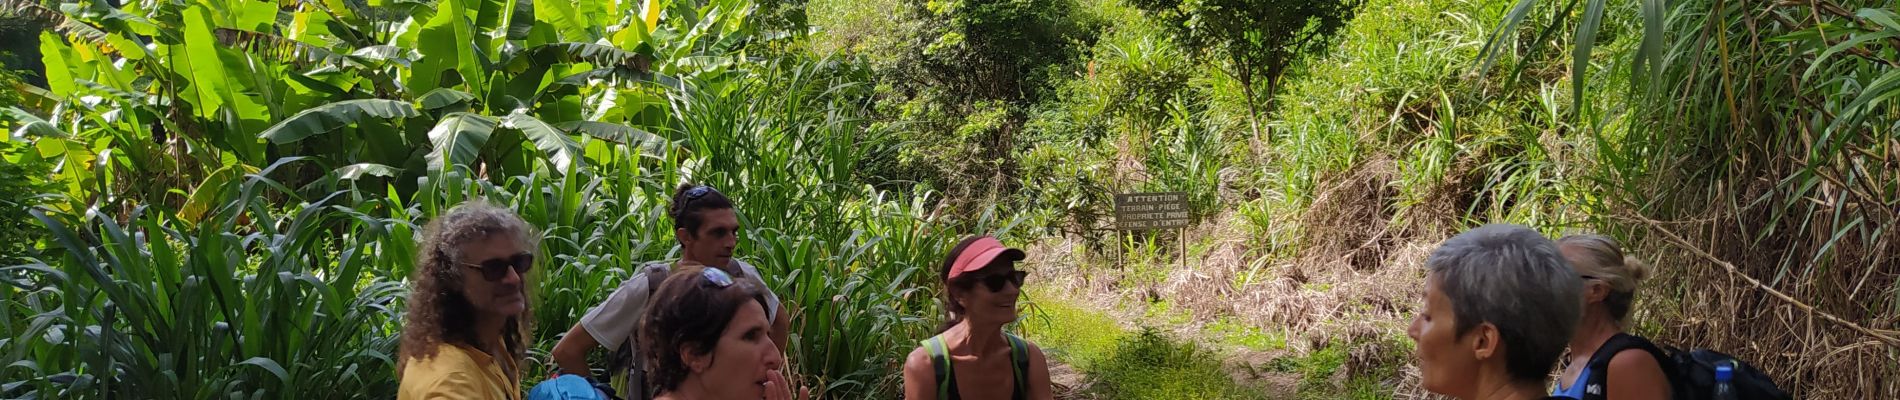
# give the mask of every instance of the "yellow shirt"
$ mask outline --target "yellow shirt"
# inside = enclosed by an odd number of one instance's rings
[[[486,354],[468,346],[446,344],[438,344],[436,355],[428,358],[415,358],[408,360],[400,382],[398,400],[521,400],[520,384],[506,376],[498,363]]]

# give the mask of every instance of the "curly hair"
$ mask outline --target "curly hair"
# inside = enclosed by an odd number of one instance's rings
[[[712,354],[721,336],[743,304],[748,301],[756,301],[762,307],[766,306],[765,292],[754,278],[735,278],[733,285],[723,288],[701,284],[707,280],[701,274],[709,267],[689,266],[672,272],[654,293],[646,312],[638,339],[641,355],[648,361],[647,382],[662,392],[676,390],[691,372],[681,357],[681,347],[689,347],[688,351],[700,354]]]
[[[408,299],[398,361],[398,376],[402,373],[409,359],[432,359],[441,343],[461,344],[479,347],[478,337],[474,331],[475,309],[464,295],[460,284],[465,268],[456,268],[456,261],[461,260],[462,246],[498,235],[509,235],[519,241],[524,249],[536,249],[539,241],[534,229],[512,211],[478,200],[459,205],[427,224],[421,236],[416,267],[410,279],[413,287]],[[521,314],[510,318],[504,323],[503,346],[514,366],[525,358],[526,342],[532,319],[531,310],[524,309]],[[524,283],[524,296],[529,286]]]

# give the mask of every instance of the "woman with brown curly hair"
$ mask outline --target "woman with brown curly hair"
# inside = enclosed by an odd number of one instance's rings
[[[398,369],[400,384],[398,399],[485,399],[520,400],[519,364],[525,355],[527,333],[531,319],[523,277],[533,265],[537,239],[531,227],[513,212],[480,201],[459,205],[428,224],[423,233],[403,330]]]
[[[637,339],[640,324],[656,288],[669,276],[672,270],[689,266],[710,266],[720,269],[738,279],[753,281],[763,287],[763,276],[757,268],[736,258],[734,252],[743,232],[735,205],[730,198],[709,186],[688,184],[677,187],[667,212],[674,225],[680,258],[675,261],[650,262],[636,267],[635,273],[613,290],[603,301],[586,312],[556,344],[548,355],[562,373],[593,377],[593,371],[588,362],[589,354],[596,349],[611,350],[607,365],[608,379],[632,400],[647,400],[653,395],[652,385],[644,381],[645,359],[638,354]],[[777,296],[768,291],[764,293],[766,317],[771,323],[770,336],[779,349],[786,348],[790,321]]]
[[[746,399],[789,400],[793,398],[791,387],[778,369],[784,364],[779,349],[770,337],[771,325],[766,313],[767,292],[752,279],[736,279],[723,269],[700,266],[685,266],[673,272],[660,284],[646,310],[637,340],[641,355],[647,357],[646,381],[657,390],[655,400],[727,400]],[[809,391],[801,389],[799,399],[809,398]]]

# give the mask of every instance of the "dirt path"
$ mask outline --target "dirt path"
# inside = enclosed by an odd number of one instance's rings
[[[1198,238],[1185,268],[1175,259],[1102,259],[1081,255],[1080,243],[1071,239],[1036,243],[1030,251],[1038,286],[1030,294],[1037,302],[1062,303],[1093,317],[1059,316],[1047,335],[1060,344],[1089,349],[1056,349],[1098,358],[1114,350],[1122,338],[1095,341],[1069,337],[1107,328],[1131,334],[1150,326],[1175,343],[1191,343],[1218,358],[1217,371],[1205,375],[1225,375],[1230,384],[1272,399],[1321,398],[1411,398],[1415,384],[1406,380],[1409,348],[1403,337],[1403,324],[1417,287],[1411,283],[1417,270],[1406,263],[1423,257],[1423,246],[1394,246],[1392,266],[1367,270],[1356,269],[1345,259],[1331,261],[1291,260],[1268,265],[1248,249],[1249,244],[1230,239],[1241,235],[1213,228],[1204,228],[1188,236]],[[1079,358],[1052,365],[1060,397],[1070,399],[1098,398],[1102,383],[1089,381],[1096,368]],[[1100,323],[1078,323],[1077,319],[1101,319]]]
[[[1051,378],[1056,399],[1080,400],[1093,398],[1086,394],[1087,375],[1075,369],[1068,363],[1052,359],[1049,362]]]

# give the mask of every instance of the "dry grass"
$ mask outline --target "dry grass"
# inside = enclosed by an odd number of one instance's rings
[[[1386,259],[1386,254],[1396,243],[1390,227],[1398,191],[1392,183],[1398,178],[1398,167],[1390,157],[1375,155],[1368,161],[1357,165],[1337,177],[1322,178],[1322,185],[1309,209],[1303,214],[1301,223],[1304,253],[1307,259],[1301,264],[1320,264],[1343,263],[1355,270],[1368,271],[1379,268]]]
[[[1629,158],[1606,163],[1606,190],[1615,190],[1598,213],[1609,218],[1597,227],[1614,231],[1661,268],[1657,281],[1646,285],[1639,323],[1667,343],[1727,351],[1760,367],[1800,398],[1833,399],[1900,398],[1900,342],[1879,342],[1875,336],[1895,337],[1900,315],[1900,238],[1890,232],[1900,221],[1894,182],[1900,182],[1900,152],[1895,146],[1900,111],[1889,104],[1857,109],[1848,99],[1892,98],[1892,92],[1873,92],[1860,82],[1875,76],[1894,76],[1893,54],[1900,44],[1892,41],[1864,47],[1886,58],[1820,57],[1813,51],[1850,36],[1883,30],[1849,12],[1891,13],[1893,1],[1848,1],[1793,2],[1759,12],[1690,14],[1671,46],[1704,62],[1665,66],[1656,94],[1633,100],[1641,123],[1615,146],[1596,150]],[[1722,9],[1724,1],[1693,1],[1681,3],[1694,10]],[[1659,224],[1683,239],[1669,240],[1642,220],[1670,221]],[[1824,30],[1831,34],[1789,40]]]
[[[1785,388],[1801,388],[1805,398],[1830,399],[1863,398],[1900,398],[1900,349],[1823,319],[1798,305],[1774,297],[1705,259],[1659,241],[1639,245],[1646,253],[1658,255],[1659,274],[1652,288],[1661,291],[1647,297],[1639,321],[1648,321],[1662,340],[1682,345],[1711,348],[1733,354],[1765,370]],[[1857,261],[1840,263],[1842,267],[1793,272],[1771,286],[1823,312],[1876,329],[1894,330],[1896,313],[1865,306],[1893,302],[1877,300],[1881,296],[1893,296],[1892,282],[1900,282],[1893,268],[1900,265],[1900,255],[1864,253],[1866,244],[1854,243],[1835,248],[1836,257]],[[1745,234],[1758,219],[1752,218],[1712,218],[1668,228],[1702,244],[1716,257],[1737,266],[1741,272],[1765,282],[1773,282],[1784,254],[1811,254],[1816,244],[1800,238],[1773,238],[1753,247]]]

